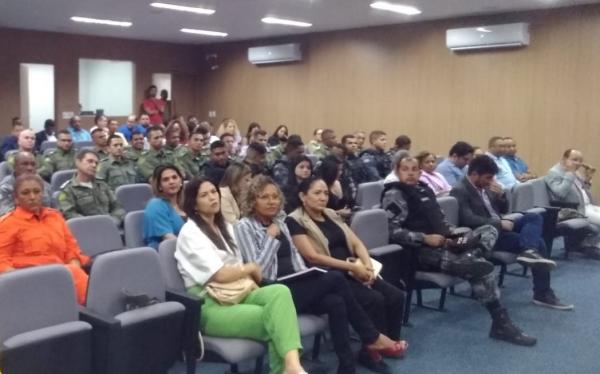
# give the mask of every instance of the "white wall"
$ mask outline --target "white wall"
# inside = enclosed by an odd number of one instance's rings
[[[103,109],[106,116],[125,116],[134,112],[133,107],[134,65],[131,61],[102,60],[94,59],[79,59],[79,100],[81,105],[82,111],[95,111],[98,109]]]
[[[20,64],[20,74],[21,117],[24,123],[35,131],[42,130],[46,119],[55,119],[55,99],[54,76],[54,66],[47,64]]]

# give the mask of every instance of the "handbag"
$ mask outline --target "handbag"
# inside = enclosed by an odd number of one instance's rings
[[[206,284],[205,288],[208,294],[221,305],[235,305],[239,303],[253,291],[258,288],[258,286],[253,279],[248,276],[232,282],[222,283],[213,281]]]
[[[379,277],[379,275],[383,267],[383,265],[378,261],[372,258],[370,258],[373,269],[374,276],[375,278]],[[358,263],[362,265],[364,265],[361,259],[360,258],[352,257],[348,257],[347,260],[349,262]],[[350,271],[349,270],[348,274],[354,277],[354,274]]]

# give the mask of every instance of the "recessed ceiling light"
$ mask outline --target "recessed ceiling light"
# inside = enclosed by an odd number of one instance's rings
[[[476,30],[480,32],[489,33],[493,32],[491,31],[493,30],[490,30],[484,27],[477,27]]]
[[[418,8],[411,6],[391,3],[386,1],[377,1],[370,4],[370,7],[381,10],[385,10],[402,14],[407,15],[417,15],[423,13]]]
[[[220,37],[224,37],[228,36],[228,33],[215,31],[205,30],[195,29],[183,28],[179,31],[186,33],[196,34],[200,35],[211,36]]]
[[[287,19],[283,19],[274,17],[265,17],[261,20],[263,23],[272,24],[276,24],[289,26],[302,27],[310,27],[313,25],[310,23],[300,21],[296,21]]]
[[[215,10],[198,7],[185,6],[165,3],[158,2],[154,2],[150,4],[150,6],[158,8],[173,10],[179,11],[188,12],[199,14],[211,15],[215,13]]]
[[[86,17],[73,16],[71,19],[72,21],[77,22],[97,24],[122,27],[129,27],[133,24],[131,22],[123,21],[118,21],[103,19],[88,18]]]

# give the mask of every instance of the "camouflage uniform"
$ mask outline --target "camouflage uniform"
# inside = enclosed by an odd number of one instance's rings
[[[144,151],[142,148],[142,150],[138,150],[129,146],[125,148],[125,157],[135,162],[137,162],[139,158],[143,155]]]
[[[369,173],[369,179],[374,180],[384,179],[391,171],[391,160],[385,152],[373,149],[368,149],[361,152],[360,157],[364,162]]]
[[[61,191],[58,196],[58,205],[59,209],[67,219],[84,216],[101,215],[110,215],[120,227],[125,212],[116,199],[114,193],[106,183],[99,180],[91,181],[92,187],[81,184],[74,175],[74,177],[61,186]]]
[[[175,157],[177,161],[183,168],[185,172],[185,178],[188,179],[192,179],[192,178],[200,175],[200,169],[209,158],[208,156],[201,153],[196,155],[187,147],[181,147],[176,150]]]
[[[75,160],[76,152],[74,148],[72,148],[66,152],[61,149],[56,149],[51,151],[43,160],[41,165],[38,165],[38,172],[40,176],[48,180],[51,178],[52,174],[58,171],[75,169]]]
[[[426,268],[432,268],[446,272],[450,269],[453,262],[469,256],[476,261],[482,261],[490,256],[493,248],[498,238],[498,232],[492,225],[484,225],[466,234],[467,238],[482,235],[476,249],[458,254],[450,250],[445,246],[438,248],[433,248],[425,245],[424,238],[426,234],[439,234],[445,236],[451,235],[454,229],[447,221],[440,207],[432,190],[422,183],[416,186],[411,186],[398,182],[387,184],[382,197],[382,207],[387,213],[390,231],[390,243],[396,243],[410,248],[414,248],[420,265]],[[470,282],[474,297],[484,304],[499,300],[500,293],[492,270],[489,274],[477,277],[453,272],[449,274],[465,279]]]
[[[9,166],[9,170],[12,171],[14,170],[14,166],[15,158],[19,151],[9,154],[6,158],[6,162],[7,162]],[[39,167],[43,162],[43,155],[39,153],[35,152],[29,152],[34,155],[36,163],[36,166]]]
[[[94,147],[93,151],[98,155],[99,159],[99,161],[102,161],[109,158],[109,153],[105,150]]]
[[[153,174],[155,168],[160,165],[169,164],[176,164],[175,156],[172,152],[164,149],[158,151],[151,149],[146,152],[139,158],[137,162],[138,172],[144,182],[147,182]],[[184,169],[181,166],[177,164],[181,171]]]
[[[315,156],[320,160],[331,154],[331,149],[323,144],[322,147],[319,148],[314,151],[313,154]]]
[[[136,183],[138,176],[137,170],[135,162],[127,158],[123,158],[120,160],[116,159],[112,156],[110,156],[106,159],[102,160],[98,166],[96,176],[97,179],[106,182],[113,191],[119,186],[123,185]]]
[[[13,195],[15,179],[14,175],[11,174],[4,177],[0,183],[0,216],[1,216],[15,209],[15,200]],[[44,181],[43,202],[42,200],[44,206],[49,207],[51,206],[51,188],[49,184]]]
[[[349,173],[356,185],[367,182],[376,181],[380,178],[374,179],[372,178],[364,159],[357,156],[353,154],[346,156],[344,164],[344,171]]]

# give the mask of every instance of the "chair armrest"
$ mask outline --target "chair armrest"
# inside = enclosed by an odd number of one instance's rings
[[[548,211],[555,211],[557,212],[562,209],[562,207],[554,206],[534,206],[537,208],[542,208]]]
[[[570,202],[565,202],[561,201],[551,200],[550,203],[550,205],[554,207],[565,208],[577,209],[577,208],[579,204],[578,203]]]
[[[92,336],[93,362],[94,373],[105,374],[114,373],[118,373],[117,364],[119,359],[121,323],[111,316],[103,316],[87,308],[79,306],[79,319],[93,325]]]
[[[183,347],[186,360],[196,360],[200,355],[200,346],[198,337],[198,333],[200,326],[201,308],[203,300],[188,294],[182,291],[174,290],[166,290],[166,301],[175,301],[183,304],[185,308],[183,338]]]

